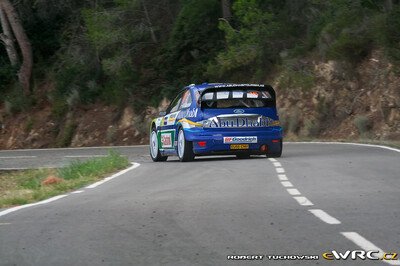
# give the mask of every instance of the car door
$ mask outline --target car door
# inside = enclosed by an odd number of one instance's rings
[[[160,138],[160,143],[161,149],[174,149],[175,145],[176,132],[176,128],[175,126],[177,117],[179,113],[180,107],[182,101],[182,97],[184,92],[180,92],[171,103],[168,109],[167,110],[167,114],[166,114],[161,122]]]

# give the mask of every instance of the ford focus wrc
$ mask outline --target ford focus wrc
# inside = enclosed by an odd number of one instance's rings
[[[181,90],[165,112],[160,112],[160,116],[152,121],[150,129],[150,154],[153,161],[166,161],[169,155],[177,155],[180,161],[192,161],[195,156],[210,155],[235,155],[239,158],[246,158],[253,154],[258,155],[266,155],[270,157],[280,157],[282,153],[282,129],[280,125],[276,107],[276,97],[274,89],[269,85],[247,84],[237,84],[206,83],[199,85],[190,85]]]

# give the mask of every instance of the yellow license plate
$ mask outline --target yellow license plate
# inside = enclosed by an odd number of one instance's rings
[[[249,149],[249,144],[232,144],[231,146],[230,144],[230,149],[235,150]]]

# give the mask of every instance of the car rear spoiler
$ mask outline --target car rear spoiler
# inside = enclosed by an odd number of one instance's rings
[[[200,94],[199,100],[199,104],[201,107],[201,102],[204,94],[207,93],[213,92],[214,93],[214,97],[211,101],[215,100],[216,94],[215,92],[222,91],[230,91],[230,93],[228,99],[233,99],[232,91],[240,89],[249,89],[249,90],[253,89],[257,91],[266,91],[271,95],[271,99],[267,99],[274,102],[274,105],[276,105],[276,94],[274,89],[270,85],[246,84],[224,84],[222,85],[218,85],[204,89]],[[246,99],[247,95],[248,94],[244,94],[244,99]],[[261,100],[261,94],[259,97],[260,97]]]

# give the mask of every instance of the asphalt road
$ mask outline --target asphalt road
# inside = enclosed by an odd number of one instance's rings
[[[231,157],[201,158],[189,163],[181,163],[175,158],[162,163],[152,163],[147,155],[147,147],[135,147],[115,148],[141,165],[95,188],[85,188],[56,200],[9,212],[0,209],[0,265],[391,265],[400,265],[399,261],[374,261],[366,260],[328,261],[322,258],[317,261],[286,261],[270,260],[265,257],[260,261],[227,261],[227,255],[321,255],[326,252],[366,249],[400,253],[400,152],[373,147],[325,144],[285,144],[284,156],[275,161],[260,157],[240,161]],[[79,149],[16,151],[0,152],[1,168],[20,168],[36,166],[59,166],[73,159],[84,159],[91,155],[103,155],[107,153],[107,148]]]

